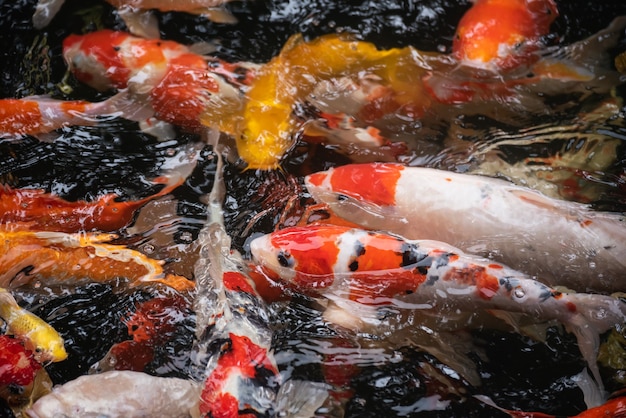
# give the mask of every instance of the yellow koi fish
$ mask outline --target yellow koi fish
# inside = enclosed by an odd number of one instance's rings
[[[5,322],[9,333],[15,336],[24,342],[25,347],[33,352],[36,360],[42,363],[50,361],[55,362],[64,361],[67,357],[67,353],[65,349],[63,339],[56,330],[40,318],[32,313],[20,307],[11,294],[5,288],[0,288],[0,316]]]

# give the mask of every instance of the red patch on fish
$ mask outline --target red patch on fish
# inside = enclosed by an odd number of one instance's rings
[[[4,385],[13,384],[22,386],[26,386],[33,382],[35,375],[41,366],[33,357],[32,352],[26,350],[21,341],[6,335],[0,335],[0,385]]]
[[[395,204],[396,200],[396,187],[404,166],[397,164],[373,163],[375,164],[353,164],[335,168],[331,174],[330,182],[334,192],[347,195],[355,198],[364,200],[380,206],[391,206]]]
[[[244,292],[250,294],[255,295],[256,293],[254,289],[250,284],[246,276],[239,272],[232,271],[228,271],[223,273],[223,282],[226,289],[232,291],[240,292]]]

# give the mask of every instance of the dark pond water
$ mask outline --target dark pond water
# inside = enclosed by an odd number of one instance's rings
[[[473,358],[483,385],[475,388],[434,357],[411,346],[345,348],[342,368],[358,370],[346,385],[344,410],[330,408],[328,415],[352,417],[402,416],[411,417],[496,417],[502,414],[467,395],[486,394],[503,407],[565,415],[576,414],[585,408],[580,390],[569,379],[584,367],[574,338],[555,327],[549,329],[544,344],[514,333],[487,329],[473,330],[470,337],[485,355]],[[158,13],[162,37],[188,44],[204,41],[219,41],[216,55],[227,60],[264,63],[277,54],[290,35],[300,32],[309,37],[345,30],[382,48],[410,45],[424,51],[449,53],[456,24],[471,3],[463,0],[385,1],[255,0],[248,2],[234,1],[227,6],[240,21],[233,26],[208,23],[204,19],[180,13]],[[105,193],[118,193],[122,199],[138,199],[154,192],[150,179],[157,177],[174,153],[200,138],[180,132],[175,139],[161,143],[139,131],[134,123],[115,119],[94,127],[65,128],[55,142],[40,142],[34,137],[16,141],[0,140],[0,182],[16,187],[39,187],[69,200],[92,199]],[[30,21],[36,0],[0,0],[0,98],[47,94],[58,98],[97,100],[105,97],[67,76],[60,45],[67,35],[100,28],[123,29],[123,24],[109,4],[95,0],[68,0],[57,18],[43,31],[34,30]],[[107,353],[111,345],[129,339],[128,330],[121,318],[132,313],[140,303],[165,294],[160,288],[138,290],[124,285],[82,282],[78,284],[26,285],[14,290],[20,302],[54,326],[65,338],[69,359],[46,367],[53,382],[60,384],[80,376]],[[326,147],[302,144],[277,172],[242,171],[237,163],[226,166],[226,226],[236,248],[247,254],[250,237],[273,230],[292,194],[301,206],[311,203],[298,181],[309,172],[348,162],[348,158]],[[211,189],[215,170],[214,154],[206,145],[192,174],[172,195],[171,204],[153,208],[164,220],[144,210],[141,224],[121,231],[119,242],[167,262],[165,269],[192,278],[196,250],[193,243],[207,216],[203,198]],[[599,170],[582,170],[590,190],[583,199],[605,210],[626,211],[626,127],[621,102],[615,111],[582,136],[574,130],[550,145],[543,143],[514,144],[500,148],[504,161],[511,164],[530,158],[547,158],[561,148],[574,151],[590,141],[589,135],[605,135],[617,140],[614,157]],[[342,336],[322,321],[321,313],[314,301],[298,299],[291,303],[275,305],[276,333],[273,343],[281,369],[293,376],[323,381],[322,358],[335,352],[331,349]],[[462,171],[472,169],[467,144],[483,141],[491,144],[516,133],[520,129],[480,115],[442,123],[424,140],[433,142],[415,149],[407,158],[413,163]],[[552,45],[566,45],[577,42],[606,27],[615,16],[626,13],[625,4],[610,0],[592,1],[557,1],[560,15],[552,27]],[[155,375],[187,377],[195,318],[184,305],[169,339],[159,344],[144,371]],[[556,118],[538,118],[528,123],[539,130],[545,123],[567,125],[611,97],[597,97]],[[603,369],[609,390],[618,390],[625,384],[620,370]],[[463,137],[463,149],[449,148],[443,138]],[[432,411],[437,396],[447,401]],[[624,39],[617,50],[626,50]]]

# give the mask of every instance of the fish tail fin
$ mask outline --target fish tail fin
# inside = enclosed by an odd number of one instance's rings
[[[65,1],[66,0],[39,0],[36,6],[35,11],[32,17],[33,26],[39,30],[44,28],[49,25],[49,24],[61,8]]]
[[[321,407],[329,395],[330,385],[321,382],[317,382],[291,379],[280,386],[276,399],[276,416],[288,418],[295,417],[305,417],[314,416],[317,409]]]
[[[571,332],[576,336],[580,352],[585,360],[600,391],[605,391],[597,363],[597,359],[600,342],[600,335],[617,325],[626,323],[626,303],[615,297],[593,294],[565,294],[568,305],[575,307],[575,314],[568,320],[564,322],[567,331]]]

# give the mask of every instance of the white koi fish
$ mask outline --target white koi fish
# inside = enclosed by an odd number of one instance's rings
[[[340,217],[368,228],[385,230],[401,234],[409,239],[430,239],[447,242],[468,252],[487,256],[534,276],[551,285],[562,285],[578,291],[595,291],[610,292],[626,290],[626,219],[619,214],[593,211],[586,205],[552,199],[532,190],[500,180],[483,176],[462,174],[428,168],[408,167],[398,164],[375,163],[348,165],[313,174],[306,178],[306,186],[316,200],[327,204]]]
[[[602,393],[603,385],[596,361],[600,334],[626,321],[626,305],[619,299],[604,295],[577,293],[562,293],[520,272],[487,259],[467,254],[445,243],[434,241],[411,241],[397,235],[333,225],[310,225],[283,229],[253,240],[249,246],[254,259],[271,278],[284,281],[306,294],[331,299],[348,312],[359,312],[355,317],[362,321],[368,320],[363,314],[368,306],[376,312],[387,306],[402,310],[414,310],[437,316],[455,315],[459,312],[486,312],[501,311],[523,315],[538,323],[556,320],[577,337],[579,348]]]

